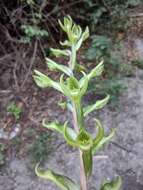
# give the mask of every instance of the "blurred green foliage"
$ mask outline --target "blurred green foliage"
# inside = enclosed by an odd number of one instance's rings
[[[31,150],[30,150],[33,162],[33,163],[37,164],[35,163],[43,162],[45,161],[53,150],[53,148],[51,144],[52,138],[50,133],[46,132],[43,133],[43,132],[37,136],[36,137],[35,143],[32,146]]]
[[[98,62],[98,61],[103,59],[104,61],[105,69],[104,73],[104,77],[94,80],[89,87],[89,92],[98,92],[97,96],[104,96],[105,94],[109,94],[111,95],[110,102],[115,103],[118,99],[119,95],[124,91],[126,90],[126,86],[123,81],[123,77],[128,77],[132,76],[133,72],[133,68],[131,64],[130,63],[126,63],[122,56],[121,49],[123,48],[121,42],[118,42],[114,40],[114,39],[107,36],[101,35],[93,35],[91,39],[91,44],[86,52],[86,54],[85,58],[86,58],[90,61]]]
[[[7,112],[11,113],[16,119],[17,121],[19,119],[22,112],[22,108],[15,103],[16,102],[11,102],[7,107]]]
[[[141,69],[143,69],[143,59],[135,59],[137,60],[133,60],[132,63],[134,65]]]

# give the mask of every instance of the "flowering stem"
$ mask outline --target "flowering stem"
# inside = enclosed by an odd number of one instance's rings
[[[87,190],[87,181],[85,173],[84,165],[83,161],[82,152],[83,151],[79,150],[80,162],[80,180],[81,190]],[[79,131],[79,126],[78,122],[77,109],[76,110],[77,105],[73,102],[73,124],[74,128],[78,135]]]
[[[79,150],[80,156],[80,180],[81,190],[87,190],[87,181],[85,173],[84,165],[83,161],[82,152],[83,151]]]

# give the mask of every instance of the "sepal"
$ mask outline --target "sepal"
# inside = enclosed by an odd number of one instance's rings
[[[93,145],[93,140],[89,133],[88,133],[83,129],[82,128],[78,135],[76,139],[76,142],[78,146],[82,151],[86,151],[91,149]]]

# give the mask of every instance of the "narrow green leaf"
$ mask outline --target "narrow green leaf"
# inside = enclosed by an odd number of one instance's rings
[[[55,57],[68,56],[69,54],[69,50],[63,50],[52,48],[50,48],[51,51],[53,55],[57,56]]]
[[[64,128],[64,132],[63,132],[65,140],[66,140],[68,144],[72,146],[77,147],[77,145],[76,141],[77,135],[73,129],[68,127],[65,125]]]
[[[96,110],[101,109],[107,104],[110,98],[110,95],[108,95],[102,100],[98,100],[96,103]]]
[[[96,126],[98,129],[98,130],[95,140],[93,142],[93,146],[95,146],[96,148],[97,145],[101,140],[104,136],[104,129],[99,120],[96,119],[95,122],[96,120]]]
[[[75,69],[75,70],[80,72],[85,71],[86,71],[86,67],[84,67],[84,66],[77,63],[76,62]]]
[[[38,71],[39,70],[34,70],[35,75],[34,73],[33,77],[37,85],[42,88],[48,87],[52,87],[57,90],[63,93],[62,89],[61,88],[59,83],[54,81],[44,74]]]
[[[61,190],[80,190],[79,186],[77,184],[76,185],[74,181],[67,177],[56,173],[51,170],[44,170],[38,167],[40,166],[38,164],[35,168],[35,172],[38,177],[45,179],[50,180],[56,184]]]
[[[83,41],[85,41],[89,36],[89,27],[87,26],[83,34]]]
[[[42,126],[46,128],[51,130],[55,130],[58,131],[58,132],[63,134],[64,129],[64,125],[57,122],[57,121],[49,123],[46,123],[45,118],[42,122]]]
[[[63,92],[65,96],[69,97],[70,99],[71,97],[71,93],[69,89],[65,83],[63,78],[64,76],[65,75],[61,75],[60,80],[60,85]]]
[[[80,91],[79,96],[81,97],[86,93],[88,86],[88,80],[87,75],[84,74],[84,72],[82,72],[84,75],[82,82],[79,82],[80,87]]]
[[[79,50],[80,46],[81,47],[83,41],[85,41],[89,36],[89,29],[87,26],[86,28],[82,35],[81,34],[80,32],[81,38],[79,35],[79,39],[75,46],[76,51]]]
[[[34,73],[33,77],[36,83],[39,87],[43,88],[51,86],[51,79],[49,77],[42,73],[37,70],[34,71],[35,75]]]
[[[84,168],[86,176],[87,177],[89,177],[91,175],[92,171],[92,163],[93,165],[92,160],[93,162],[92,157],[92,153],[91,149],[87,151],[83,151],[82,157],[83,157]]]
[[[97,153],[96,152],[102,148],[103,146],[104,145],[108,143],[113,137],[115,133],[115,129],[114,128],[108,136],[103,135],[105,136],[99,141],[99,143],[97,145],[93,146],[92,151],[92,153],[93,155]]]
[[[70,41],[66,40],[64,42],[60,42],[61,45],[64,46],[69,46],[70,47],[72,45]]]
[[[63,23],[59,20],[58,19],[59,24],[62,29],[62,30],[66,32],[66,28],[65,30],[64,24],[61,24]]]
[[[101,75],[104,69],[104,65],[102,60],[95,68],[91,70],[91,72],[87,75],[89,80],[91,80],[93,78]]]
[[[120,176],[117,177],[117,178],[110,182],[107,182],[103,184],[100,190],[120,190],[122,185],[122,180]]]
[[[95,110],[101,109],[102,108],[108,103],[110,96],[108,95],[102,100],[100,100],[96,101],[96,103],[92,105],[90,105],[86,107],[83,109],[84,115],[85,116],[86,116],[91,112]]]
[[[63,137],[64,135],[66,141],[71,145],[74,145],[69,142],[71,142],[76,140],[77,135],[73,129],[69,127],[67,127],[67,121],[63,124],[58,123],[60,122],[54,121],[56,122],[46,123],[46,122],[44,119],[42,122],[43,127],[48,128],[46,129],[54,130],[62,134],[63,134]]]
[[[76,51],[78,51],[81,46],[83,41],[83,37],[81,37],[75,46]]]
[[[48,62],[46,62],[49,68],[52,69],[57,69],[63,72],[69,76],[73,73],[72,72],[69,67],[59,64],[58,64],[54,61],[48,58],[46,58],[46,61]]]

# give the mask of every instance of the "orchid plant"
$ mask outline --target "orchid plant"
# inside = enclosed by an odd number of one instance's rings
[[[69,125],[68,121],[62,124],[56,121],[49,124],[45,119],[42,124],[46,129],[54,130],[62,135],[65,140],[69,145],[78,149],[79,150],[80,168],[80,186],[78,184],[68,177],[56,173],[50,169],[49,170],[45,170],[39,167],[39,163],[34,170],[39,177],[53,181],[60,189],[65,190],[87,190],[87,181],[92,174],[92,170],[93,156],[107,143],[108,143],[115,133],[115,130],[112,130],[110,134],[105,134],[104,128],[99,120],[95,118],[95,125],[97,129],[97,133],[94,138],[86,129],[85,117],[94,110],[98,110],[104,107],[108,103],[110,96],[108,95],[103,99],[95,102],[95,104],[84,107],[82,105],[82,99],[86,92],[90,81],[93,78],[101,75],[104,69],[104,65],[102,60],[95,68],[92,69],[90,73],[86,73],[84,67],[77,63],[77,52],[80,48],[82,44],[89,36],[89,29],[88,27],[83,31],[81,27],[72,21],[72,17],[68,16],[64,18],[63,24],[59,19],[60,28],[67,34],[67,40],[59,43],[66,49],[55,49],[51,48],[52,53],[57,57],[64,56],[69,57],[69,61],[67,65],[59,64],[49,58],[46,58],[46,62],[48,67],[53,70],[58,70],[63,73],[60,78],[58,82],[53,80],[49,77],[39,71],[35,70],[33,76],[36,83],[39,87],[44,88],[51,87],[61,93],[66,97],[66,101],[59,104],[67,108],[67,110],[71,112],[73,120],[73,126]],[[121,187],[121,178],[117,177],[111,181],[107,181],[102,184],[100,190],[119,190]],[[80,73],[80,79],[76,74],[77,68]]]

